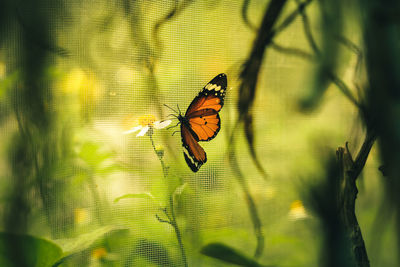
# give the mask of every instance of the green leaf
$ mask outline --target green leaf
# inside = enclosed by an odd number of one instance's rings
[[[104,226],[89,233],[81,235],[75,238],[53,240],[63,249],[63,254],[54,265],[57,266],[63,262],[66,258],[71,256],[82,251],[91,247],[94,243],[103,238],[104,235],[117,230],[125,230],[127,229],[122,227],[116,226]]]
[[[126,194],[115,199],[114,202],[115,203],[122,199],[132,198],[136,198],[149,199],[153,201],[153,202],[159,206],[161,205],[157,202],[155,197],[149,192],[144,192],[146,193],[129,194]]]
[[[157,266],[162,267],[172,267],[177,265],[173,262],[173,258],[169,255],[168,249],[161,243],[157,241],[153,241],[145,239],[140,239],[136,244],[135,249],[135,253],[140,256],[147,260],[148,262],[152,263]]]
[[[210,243],[202,248],[200,252],[205,255],[210,257],[215,258],[228,263],[235,264],[240,266],[255,267],[260,267],[264,265],[262,265],[256,262],[256,261],[231,247],[221,243]]]
[[[21,235],[6,233],[0,233],[0,266],[21,266],[44,267],[51,267],[62,255],[62,249],[57,245],[47,240],[27,235]]]
[[[183,192],[186,187],[187,187],[187,183],[185,183],[181,185],[176,188],[173,194],[174,198],[179,197]]]
[[[174,206],[177,206],[178,208],[178,202],[180,199],[183,192],[187,186],[187,183],[185,183],[177,187],[174,191],[172,195],[173,197],[173,202]]]

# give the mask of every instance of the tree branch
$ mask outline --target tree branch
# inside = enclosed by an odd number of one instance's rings
[[[359,224],[355,212],[355,202],[357,197],[358,191],[356,184],[356,181],[366,163],[369,153],[376,139],[376,135],[368,131],[361,148],[357,155],[355,160],[353,161],[350,151],[349,151],[346,142],[346,147],[339,147],[336,152],[337,158],[341,168],[341,176],[339,180],[339,210],[342,222],[352,244],[352,251],[357,267],[370,267],[369,262],[364,242]]]

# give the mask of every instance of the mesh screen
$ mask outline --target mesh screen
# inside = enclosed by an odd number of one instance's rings
[[[243,120],[238,122],[244,112],[240,107],[241,71],[252,50],[269,1],[226,1],[167,1],[43,0],[34,2],[24,1],[5,1],[0,16],[0,118],[1,122],[0,167],[0,210],[4,235],[2,249],[10,257],[1,260],[4,266],[29,266],[33,256],[39,266],[140,266],[232,266],[224,257],[228,246],[244,257],[242,266],[259,266],[255,263],[285,266],[316,266],[320,264],[324,228],[320,229],[321,222],[303,202],[310,184],[324,174],[325,151],[334,155],[335,148],[350,140],[350,150],[358,150],[364,131],[358,121],[357,108],[333,85],[328,86],[321,104],[311,112],[300,112],[301,101],[310,94],[316,67],[315,62],[271,45],[258,60],[262,62],[254,102],[251,107],[254,154],[250,147]],[[195,174],[188,166],[183,155],[180,126],[175,127],[178,108],[184,114],[190,103],[206,84],[219,73],[226,73],[228,82],[224,108],[220,111],[221,129],[214,140],[199,143],[207,152],[207,161]],[[377,208],[368,204],[381,196],[380,188],[377,156],[374,149],[365,170],[370,179],[362,183],[363,188],[358,199],[360,224],[368,231]],[[312,53],[303,29],[304,18],[297,14],[288,27],[275,36],[274,43]],[[338,58],[341,63],[338,72],[346,83],[352,83],[357,56],[344,48]],[[312,2],[307,8],[308,19],[317,41],[322,43],[319,6]],[[288,1],[274,25],[281,25],[297,8],[297,1]],[[371,260],[391,266],[394,246]],[[355,43],[361,38],[356,26],[345,28]],[[172,120],[168,127],[156,129],[154,121]],[[366,242],[368,249],[375,239],[367,236]],[[146,127],[151,128],[142,136],[137,136]],[[246,24],[244,11],[251,26]],[[390,237],[384,242],[395,243]]]

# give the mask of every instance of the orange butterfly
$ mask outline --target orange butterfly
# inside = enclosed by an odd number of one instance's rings
[[[179,111],[178,119],[181,126],[181,134],[183,146],[186,151],[183,152],[186,162],[193,172],[197,172],[202,165],[207,161],[206,151],[199,145],[198,141],[209,141],[216,137],[221,128],[221,121],[219,116],[219,112],[223,107],[227,84],[227,79],[226,75],[222,73],[213,78],[194,99],[189,106],[184,116]]]

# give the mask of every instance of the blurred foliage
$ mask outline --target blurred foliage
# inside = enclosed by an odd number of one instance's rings
[[[87,249],[92,248],[94,243],[102,239],[104,235],[116,230],[122,230],[118,227],[103,227],[89,233],[82,235],[77,238],[73,238],[64,240],[55,240],[51,241],[27,235],[20,235],[5,233],[1,233],[0,238],[1,247],[0,248],[0,260],[1,266],[24,266],[45,267],[58,266],[69,258],[78,253]],[[21,249],[18,251],[12,251],[9,249],[13,247],[11,244],[16,244]]]
[[[0,262],[1,266],[25,266],[44,267],[48,267],[52,266],[62,255],[62,251],[60,247],[53,243],[44,239],[34,237],[27,235],[18,235],[6,233],[2,233],[0,236],[0,240],[1,245],[0,250]],[[14,243],[18,243],[19,251],[10,251],[10,244]]]
[[[232,266],[267,266],[270,262],[280,266],[399,266],[398,250],[400,246],[399,165],[400,138],[399,115],[399,28],[397,17],[400,5],[394,0],[333,1],[329,0],[245,0],[241,1],[209,0],[128,1],[54,0],[23,1],[1,0],[0,5],[0,195],[0,266]],[[156,130],[140,137],[121,134],[140,123],[140,118],[149,114],[158,120],[168,119],[163,104],[184,110],[205,83],[222,71],[228,75],[228,89],[224,107],[221,111],[221,133],[212,141],[203,144],[209,160],[195,175],[188,168],[182,155],[180,135],[171,133],[180,128]]]
[[[173,261],[169,255],[169,253],[166,247],[165,247],[161,244],[155,241],[145,240],[147,239],[142,239],[137,242],[136,247],[134,253],[146,259],[149,263],[153,263],[157,266],[176,266],[176,265]]]
[[[338,180],[340,176],[340,168],[335,158],[330,156],[325,164],[326,172],[322,179],[316,179],[315,184],[309,186],[309,190],[306,194],[305,198],[310,209],[314,214],[320,218],[321,228],[321,235],[323,238],[320,260],[320,266],[355,266],[354,256],[351,253],[351,246],[349,237],[346,234],[345,226],[340,217],[340,198],[338,197],[340,194],[340,184]]]
[[[241,254],[241,253],[226,245],[218,243],[210,243],[212,244],[208,244],[202,248],[201,253],[207,256],[219,259],[220,260],[237,265],[242,266],[253,267],[257,267],[264,266],[259,264],[255,261],[253,259]]]

